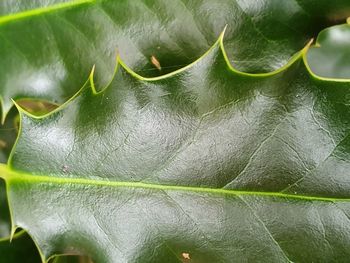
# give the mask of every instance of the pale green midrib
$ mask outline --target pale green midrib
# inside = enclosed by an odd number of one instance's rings
[[[96,2],[96,0],[74,0],[76,1],[72,1],[63,3],[55,4],[51,6],[47,6],[34,9],[28,10],[21,12],[10,14],[4,16],[0,16],[0,25],[2,25],[10,22],[29,17],[31,17],[39,15],[56,11],[63,9],[70,8],[81,5]]]
[[[245,195],[267,197],[287,198],[310,201],[326,201],[330,202],[341,201],[350,201],[350,198],[324,197],[302,195],[281,193],[279,192],[268,192],[250,191],[232,190],[219,188],[199,187],[185,186],[167,185],[137,182],[115,181],[99,180],[93,179],[60,177],[41,175],[34,175],[27,173],[15,171],[3,164],[0,164],[0,178],[2,178],[10,185],[13,183],[41,183],[64,184],[77,184],[95,186],[121,187],[128,188],[137,188],[158,190],[167,191],[177,191],[223,195],[240,196]]]

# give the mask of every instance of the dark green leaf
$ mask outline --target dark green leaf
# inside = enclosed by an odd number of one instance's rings
[[[121,62],[114,78],[106,89],[97,94],[92,80],[70,101],[49,115],[39,118],[21,111],[21,131],[7,168],[1,165],[1,174],[6,179],[14,223],[30,232],[45,257],[61,253],[89,255],[97,262],[242,262],[346,262],[350,255],[350,183],[349,179],[350,157],[350,103],[350,82],[321,79],[310,73],[305,63],[306,49],[298,53],[286,67],[269,74],[246,74],[230,68],[220,40],[199,60],[187,67],[164,77],[149,79],[140,77]]]
[[[83,83],[93,65],[97,65],[96,79],[99,86],[104,85],[111,77],[115,63],[114,58],[118,50],[123,60],[136,71],[146,76],[160,75],[182,67],[197,58],[209,48],[227,24],[227,31],[225,40],[229,58],[234,65],[243,71],[256,72],[269,71],[279,68],[287,62],[292,55],[300,49],[325,26],[343,21],[350,15],[350,3],[346,0],[331,1],[321,0],[315,4],[311,1],[298,0],[250,1],[233,0],[207,1],[201,0],[191,1],[133,0],[125,1],[101,0],[73,1],[20,1],[5,0],[0,6],[0,14],[6,14],[0,20],[0,95],[3,101],[2,106],[6,114],[12,104],[10,98],[34,97],[59,102],[67,100]],[[161,71],[152,62],[152,56],[160,63]]]
[[[2,179],[1,181],[0,179],[0,239],[5,237],[9,237],[10,236],[11,228],[10,221],[10,217],[7,199],[6,194],[5,184]]]

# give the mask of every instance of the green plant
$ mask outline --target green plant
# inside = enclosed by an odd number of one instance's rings
[[[19,132],[6,164],[0,166],[0,177],[5,180],[11,216],[6,215],[6,201],[1,200],[0,234],[6,238],[0,240],[0,253],[5,262],[52,260],[57,262],[71,259],[52,256],[65,254],[87,255],[97,262],[347,262],[350,251],[350,139],[350,96],[349,52],[350,26],[344,23],[350,7],[347,1],[297,1],[272,1],[268,2],[244,1],[105,1],[55,1],[54,5],[45,7],[43,2],[29,1],[20,6],[8,1],[0,7],[0,37],[0,88],[4,126],[1,139],[5,144],[3,155],[5,160],[17,126],[15,109],[9,113],[15,99],[19,115]],[[38,107],[31,99],[50,101],[59,107],[46,113],[47,104]],[[16,228],[27,230],[40,251],[38,255],[30,238],[21,230],[15,232]],[[315,45],[310,41],[323,27]],[[13,235],[13,245],[7,241]]]

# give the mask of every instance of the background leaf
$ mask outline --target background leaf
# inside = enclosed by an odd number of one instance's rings
[[[1,210],[0,217],[0,238],[7,237],[10,235],[11,228],[10,219],[9,210],[7,202],[6,192],[5,188],[5,184],[3,180],[0,180],[0,212]]]
[[[40,263],[41,261],[39,254],[31,238],[23,231],[16,234],[11,242],[7,239],[0,239],[0,253],[1,257],[0,262],[13,263],[23,262],[26,263]]]
[[[10,152],[15,141],[17,134],[18,129],[19,121],[18,111],[16,109],[12,109],[7,118],[4,124],[0,126],[0,163],[6,163]],[[8,207],[4,181],[0,180],[0,239],[2,238],[9,237],[11,229],[10,221],[10,217]]]
[[[316,74],[320,76],[331,78],[350,79],[350,65],[348,61],[350,60],[350,54],[349,50],[350,42],[350,25],[348,24],[333,27],[330,31],[330,29],[326,29],[321,32],[317,39],[316,46],[311,49],[308,53],[307,58],[310,64],[312,71]]]

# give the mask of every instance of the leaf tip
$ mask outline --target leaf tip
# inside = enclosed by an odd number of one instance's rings
[[[93,93],[96,94],[97,92],[96,87],[94,81],[94,77],[96,65],[93,65],[93,66],[90,73],[89,78],[90,85]]]
[[[3,125],[4,125],[6,118],[9,112],[12,107],[12,103],[5,103],[5,102],[2,96],[0,96],[1,114],[0,112],[1,116],[1,122],[0,124]]]
[[[17,228],[19,227],[15,226],[13,222],[11,222],[11,230],[9,240],[11,243],[12,241],[15,237]]]
[[[305,56],[305,55],[313,43],[314,42],[314,38],[311,38],[307,43],[305,46],[300,52],[302,54]]]
[[[17,109],[20,113],[23,112],[25,112],[25,109],[24,108],[19,105],[21,104],[18,104],[15,100],[11,98],[11,100],[13,104]]]
[[[225,35],[226,29],[227,31],[228,24],[226,24],[223,29],[221,33],[220,34],[219,38],[222,43],[223,40]]]
[[[116,59],[117,61],[120,56],[120,53],[118,48],[115,49],[116,57]]]

